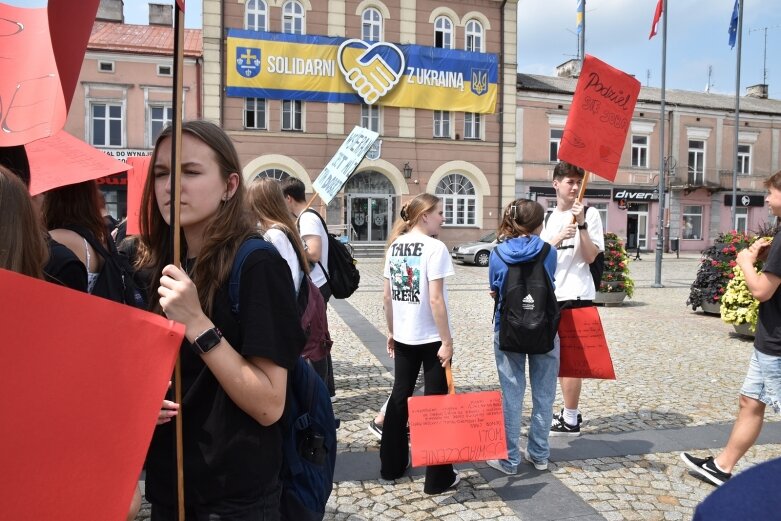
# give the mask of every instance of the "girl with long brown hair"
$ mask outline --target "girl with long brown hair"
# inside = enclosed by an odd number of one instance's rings
[[[163,131],[156,142],[142,199],[140,240],[136,265],[155,274],[152,283],[158,298],[152,300],[151,308],[184,325],[186,337],[181,350],[183,407],[184,475],[186,514],[187,519],[276,520],[279,516],[282,429],[278,421],[284,411],[288,370],[294,367],[304,342],[293,292],[291,275],[284,260],[272,250],[253,250],[242,264],[238,315],[233,314],[227,288],[235,256],[242,242],[256,232],[246,210],[245,192],[238,155],[229,137],[216,125],[201,120],[183,123],[181,197],[182,269],[170,264],[168,249],[171,196],[171,127]],[[147,458],[146,495],[152,506],[152,520],[175,520],[177,495],[173,419],[177,422],[178,404],[165,400]]]
[[[0,218],[0,268],[12,271],[35,278],[43,278],[43,268],[48,257],[44,234],[40,221],[35,211],[28,191],[24,184],[19,178],[4,167],[0,166],[0,208],[2,208],[2,218]]]
[[[406,400],[413,394],[421,364],[424,368],[425,395],[446,394],[448,389],[444,368],[449,364],[453,354],[453,341],[448,319],[447,296],[444,279],[455,274],[447,247],[434,237],[439,234],[444,219],[441,200],[432,194],[421,194],[403,206],[389,238],[384,271],[384,308],[388,330],[387,350],[395,365],[395,377],[383,424],[380,453],[382,478],[390,481],[402,477],[408,466],[409,451],[406,427],[409,414]],[[423,492],[437,495],[458,484],[459,477],[450,464],[427,467]]]

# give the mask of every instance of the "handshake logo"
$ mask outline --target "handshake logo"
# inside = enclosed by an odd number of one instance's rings
[[[390,91],[400,80],[405,67],[405,59],[400,49],[392,44],[383,42],[370,45],[358,39],[349,39],[341,44],[338,51],[338,64],[346,80],[364,101],[367,105],[373,104]],[[360,53],[347,52],[348,49],[360,49]]]

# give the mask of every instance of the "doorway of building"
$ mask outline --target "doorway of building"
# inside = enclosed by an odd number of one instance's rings
[[[391,212],[393,196],[388,195],[384,196],[369,194],[347,194],[347,221],[351,226],[353,233],[352,240],[358,242],[385,242],[390,234],[392,223]]]
[[[627,210],[627,250],[647,250],[648,217],[648,203],[630,203]]]

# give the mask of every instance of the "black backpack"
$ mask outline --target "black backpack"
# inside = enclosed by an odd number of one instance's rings
[[[119,253],[113,240],[108,241],[108,249],[86,228],[75,225],[63,227],[76,233],[85,239],[97,254],[103,258],[104,262],[91,294],[116,302],[142,309],[146,309],[145,296],[136,284],[133,276],[134,272],[127,257]]]
[[[333,234],[328,233],[327,225],[320,214],[314,210],[308,209],[307,211],[315,214],[320,220],[328,238],[328,249],[327,270],[323,268],[322,261],[318,263],[323,270],[330,288],[333,297],[339,299],[345,299],[349,297],[356,291],[359,286],[360,280],[360,273],[356,266],[357,261],[345,245]]]
[[[550,244],[544,243],[540,253],[530,261],[513,264],[508,263],[502,256],[497,248],[492,252],[509,267],[503,287],[500,312],[499,347],[502,351],[530,354],[543,354],[552,351],[560,317],[559,307],[551,280],[545,271],[544,262],[551,248]],[[499,300],[497,295],[495,309]]]
[[[592,263],[590,263],[589,267],[595,287],[595,291],[598,292],[601,284],[602,275],[604,271],[604,252],[600,251]],[[544,219],[544,223],[546,226],[551,213],[547,212]],[[590,206],[584,206],[584,217]]]
[[[289,372],[284,415],[281,420],[283,427],[283,459],[281,475],[282,491],[280,502],[280,513],[282,521],[319,521],[323,519],[327,501],[332,491],[337,447],[336,431],[337,425],[328,391],[322,380],[303,357],[298,357],[296,364]],[[243,263],[252,251],[263,249],[279,254],[272,244],[260,238],[250,238],[241,245],[233,262],[228,289],[232,312],[238,317],[240,279]]]

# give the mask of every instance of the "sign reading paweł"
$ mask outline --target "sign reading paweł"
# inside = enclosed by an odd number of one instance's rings
[[[313,184],[314,189],[327,206],[345,184],[350,176],[360,163],[368,151],[380,135],[366,128],[355,126],[339,149],[322,171]]]

